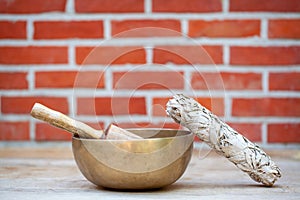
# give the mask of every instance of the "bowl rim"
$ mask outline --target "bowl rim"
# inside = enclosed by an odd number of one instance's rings
[[[168,137],[156,138],[145,138],[132,140],[120,139],[99,139],[81,138],[77,136],[72,135],[72,140],[87,141],[92,141],[111,142],[124,141],[137,142],[146,140],[149,141],[153,141],[165,139],[171,139],[176,137],[177,138],[187,137],[193,135],[193,134],[191,131],[182,129],[161,128],[125,128],[125,130],[147,130],[152,131],[157,130],[174,131],[181,131],[186,133],[187,134],[176,136],[178,135]]]

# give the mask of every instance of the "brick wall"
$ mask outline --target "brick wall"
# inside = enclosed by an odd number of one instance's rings
[[[164,127],[179,128],[173,121],[165,116],[164,107],[169,97],[176,93],[184,93],[194,97],[250,139],[266,146],[279,143],[300,143],[300,40],[300,1],[296,0],[109,0],[0,0],[0,93],[1,97],[0,130],[0,141],[60,141],[70,140],[70,134],[33,119],[28,115],[34,102],[39,102],[98,128],[105,127],[111,122],[115,122],[122,127]]]

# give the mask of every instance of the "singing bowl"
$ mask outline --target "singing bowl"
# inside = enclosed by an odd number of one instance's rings
[[[126,129],[144,138],[137,140],[111,140],[83,139],[76,137],[72,137],[72,146],[74,157],[78,167],[87,180],[99,186],[106,188],[132,190],[160,188],[171,184],[178,180],[185,171],[191,158],[193,149],[193,134],[188,131],[181,130],[161,129]]]

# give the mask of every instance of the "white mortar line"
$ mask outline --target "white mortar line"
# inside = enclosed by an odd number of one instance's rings
[[[267,140],[268,135],[268,131],[266,122],[264,122],[263,124],[262,122],[261,131],[262,143],[263,145],[268,144],[268,140],[267,142],[268,138]]]
[[[229,2],[230,4],[229,0],[222,0],[222,4],[223,10],[222,8],[223,13],[224,13],[228,14],[229,12]]]
[[[229,65],[230,63],[230,49],[229,45],[224,45],[223,48],[223,59],[224,65]]]
[[[268,71],[264,71],[262,74],[262,88],[264,93],[267,94],[269,91],[269,73]]]
[[[53,64],[48,64],[42,65],[28,64],[10,65],[1,65],[0,63],[0,71],[5,71],[9,72],[10,70],[11,72],[22,71],[30,70],[42,71],[40,70],[45,71],[43,70],[48,71],[67,70],[71,67],[67,65]]]
[[[66,114],[72,117],[76,116],[77,108],[77,103],[76,99],[74,99],[73,95],[69,95],[67,96],[68,108],[69,112],[70,113]]]
[[[202,92],[196,91],[197,92],[193,91],[177,90],[172,90],[168,91],[164,90],[151,90],[151,96],[154,97],[170,97],[170,95],[178,93],[182,93],[183,92],[187,95],[191,95],[191,96],[195,94],[195,95],[200,96],[206,97],[210,97],[209,93],[206,91],[200,91]],[[144,96],[148,94],[149,94],[150,91],[148,90],[138,90],[140,91],[135,91],[135,96],[139,97],[140,96]],[[123,91],[117,91],[118,96],[128,96],[128,92],[131,92],[127,90]],[[212,96],[218,96],[218,97],[222,95],[221,93],[216,93],[216,94]]]
[[[4,91],[0,91],[0,95],[11,97],[16,97],[14,96],[22,97],[37,96],[46,97],[50,95],[53,97],[65,97],[73,94],[73,90],[71,89],[59,89],[55,88],[53,89],[37,89],[30,91],[32,90],[16,90]]]
[[[28,71],[28,73],[26,78],[28,82],[28,89],[29,91],[33,91],[35,88],[35,71],[31,69]]]
[[[247,99],[256,98],[263,98],[267,97],[274,98],[283,98],[287,97],[294,98],[298,98],[300,97],[300,93],[296,91],[273,91],[266,94],[262,91],[261,90],[253,91],[249,90],[247,91],[243,90],[239,90],[241,91],[227,91],[225,92],[229,94],[233,96],[231,97],[240,98],[249,98]]]
[[[153,47],[151,46],[147,46],[145,47],[146,55],[146,64],[153,64]]]
[[[260,34],[261,38],[266,39],[268,39],[268,20],[264,18],[261,20],[261,25],[260,27],[261,31],[260,29]]]
[[[189,39],[181,37],[170,37],[156,38],[151,37],[147,38],[115,38],[110,40],[98,39],[83,39],[51,40],[2,40],[0,42],[0,46],[26,46],[30,45],[35,46],[66,46],[70,45],[79,46],[89,46],[93,47],[98,45],[107,46],[138,46],[169,45],[193,45],[191,46],[200,45],[219,45],[242,46],[256,46],[265,47],[288,46],[295,46],[300,45],[300,40],[278,39],[270,40],[266,40],[258,37],[240,38],[197,38]],[[106,37],[108,37],[108,33],[105,33]]]
[[[232,112],[231,114],[232,106],[232,100],[230,96],[229,95],[225,95],[224,98],[224,115],[225,121],[229,121],[230,120],[232,116],[231,117]]]
[[[104,37],[106,39],[111,39],[112,36],[110,35],[112,35],[111,30],[111,21],[109,19],[105,19],[103,22]]]
[[[72,14],[75,13],[74,0],[67,0],[66,7],[65,11],[66,9],[66,13]]]
[[[148,95],[145,96],[146,106],[146,115],[148,116],[148,120],[153,118],[153,110],[152,106],[153,102],[152,101],[152,97]]]
[[[32,119],[35,120],[28,114],[2,114],[1,120],[6,121],[14,122],[23,121],[28,121]]]
[[[229,95],[233,98],[245,98],[249,99],[258,98],[300,98],[300,93],[296,91],[273,91],[266,94],[260,90],[255,91],[251,90],[240,90],[228,91],[218,90],[210,91],[210,93],[206,90],[195,90],[191,91],[174,89],[167,93],[165,90],[136,90],[133,96],[141,97],[139,96],[145,96],[150,93],[152,96],[161,97],[166,97],[171,94],[184,92],[187,95],[194,95],[206,97],[224,97],[225,94]],[[69,96],[75,94],[72,88],[68,89],[50,88],[44,88],[42,89],[36,89],[32,91],[28,90],[12,90],[6,91],[4,90],[0,91],[0,95],[13,97],[16,96],[24,97],[33,96],[48,96],[50,95],[54,97],[64,97]],[[109,96],[113,95],[122,97],[123,96],[128,96],[133,90],[122,90],[102,89],[94,90],[94,88],[76,88],[75,90],[76,96],[81,97],[91,97],[91,93],[96,97]]]
[[[188,37],[187,34],[188,36],[189,29],[189,25],[188,20],[184,19],[182,19],[181,22],[181,32],[184,36]]]
[[[152,0],[144,0],[144,9],[146,14],[148,14],[152,13]]]
[[[68,50],[68,63],[71,68],[76,67],[76,58],[75,53],[76,55],[75,51],[75,47],[73,45],[69,45]]]
[[[34,33],[34,24],[32,20],[27,20],[27,26],[26,24],[27,34],[27,41],[33,41]],[[1,41],[0,43],[1,45]]]
[[[283,150],[290,149],[298,149],[296,150],[300,149],[300,145],[299,144],[291,143],[286,143],[288,144],[282,143],[267,143],[269,144],[262,145],[261,144],[262,148],[269,149],[285,149]]]
[[[227,120],[231,122],[248,123],[284,123],[300,123],[300,119],[297,117],[287,117],[269,116],[263,116],[261,117],[259,116],[245,117],[234,116]]]
[[[190,91],[188,90],[192,91],[192,81],[191,83],[192,79],[192,72],[194,71],[188,70],[184,70],[184,90],[186,91]]]
[[[36,20],[84,20],[107,19],[125,20],[130,19],[184,19],[200,19],[209,20],[220,19],[218,20],[227,19],[257,19],[261,18],[272,19],[279,19],[277,18],[288,19],[299,18],[299,14],[295,12],[284,13],[272,12],[232,12],[200,13],[150,13],[152,14],[147,13],[102,13],[91,13],[87,14],[77,13],[52,13],[32,14],[28,15],[16,14],[0,14],[0,20],[27,20],[31,19]],[[71,7],[66,9],[72,10]],[[226,4],[224,8],[226,10]]]
[[[107,67],[104,71],[105,85],[105,89],[108,91],[112,91],[113,93],[113,73],[110,67]]]
[[[20,65],[16,65],[18,66],[12,65],[0,65],[0,72],[23,72],[27,70],[42,71],[62,71],[79,70],[80,68],[80,71],[94,71],[105,70],[109,67],[102,65],[83,65],[85,66],[77,65],[72,65],[72,67],[71,69],[69,65],[57,65],[53,64],[48,66],[46,65],[32,65],[28,66],[27,64],[24,64]],[[108,66],[117,70],[115,71],[125,71],[131,69],[133,69],[127,66],[121,65],[112,65]]]
[[[138,71],[167,71],[171,70],[178,71],[184,70],[204,72],[235,72],[246,73],[251,72],[255,73],[272,72],[278,72],[276,73],[285,72],[300,72],[300,65],[296,65],[268,66],[255,66],[257,65],[250,66],[246,66],[242,65],[238,66],[218,65],[200,65],[196,64],[190,65],[176,65],[168,63],[163,65],[164,67],[160,64],[149,64],[143,66],[142,70],[138,68],[135,70]],[[21,72],[32,69],[32,70],[39,71],[41,70],[41,66],[43,66],[43,71],[49,71],[66,70],[66,71],[70,70],[70,65],[52,64],[37,65],[33,64],[7,65],[0,65],[0,72],[12,72],[19,71]],[[79,65],[75,65],[75,69],[80,69],[80,71],[84,71],[105,70],[108,66],[104,65],[85,65],[83,66]],[[109,68],[113,68],[114,71],[125,71],[132,70],[134,67],[138,67],[141,65],[130,64],[132,65],[110,65]]]
[[[29,137],[31,141],[34,141],[35,140],[36,126],[35,128],[36,123],[35,119],[31,118],[29,120]]]

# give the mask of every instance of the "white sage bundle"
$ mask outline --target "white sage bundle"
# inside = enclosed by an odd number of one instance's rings
[[[203,106],[193,99],[180,94],[178,94],[168,101],[166,109],[168,115],[174,119],[178,123],[184,126],[206,143],[217,152],[225,157],[240,169],[245,172],[254,180],[268,186],[272,186],[281,175],[280,170],[266,153],[257,145],[253,143],[233,129]]]

